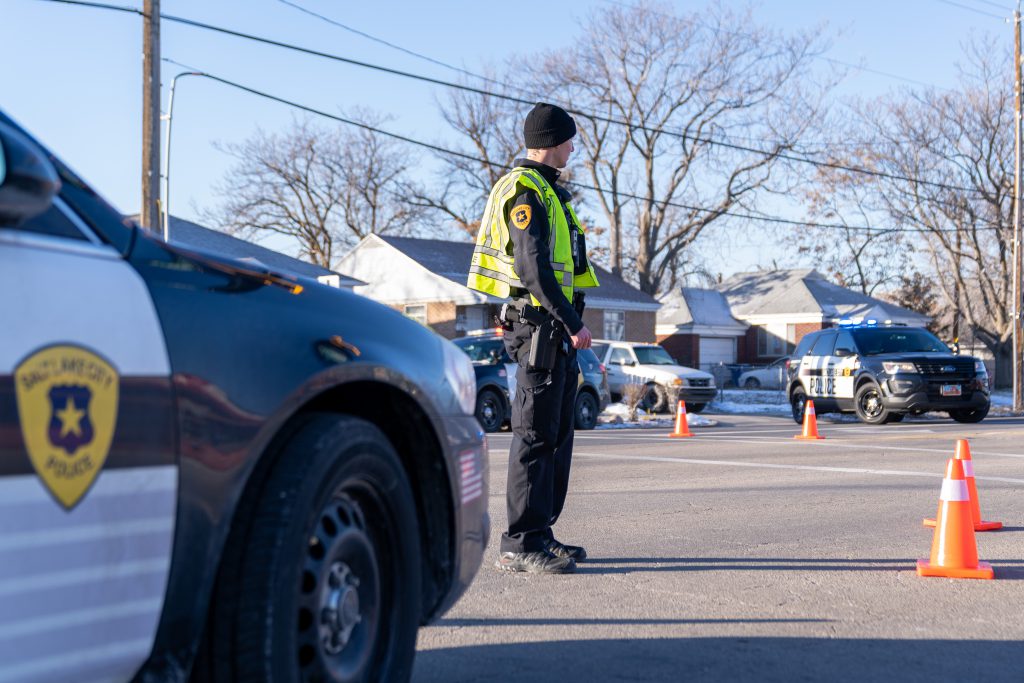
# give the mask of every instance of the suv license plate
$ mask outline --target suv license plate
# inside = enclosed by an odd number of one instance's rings
[[[941,395],[945,397],[956,396],[961,396],[961,385],[942,385],[940,391]]]

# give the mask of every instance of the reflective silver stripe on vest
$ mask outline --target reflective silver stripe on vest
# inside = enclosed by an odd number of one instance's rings
[[[554,210],[561,210],[564,214],[565,210],[561,201],[558,197],[557,193],[551,185],[543,176],[531,169],[524,168],[523,174],[528,175],[541,190],[541,197],[544,201],[548,209],[549,235],[549,259],[553,267],[557,265],[561,266],[562,264],[556,262],[555,250],[557,244],[555,222],[553,214]],[[553,206],[549,199],[549,193],[554,196],[557,204],[557,208]],[[569,229],[569,238],[572,239],[571,228]],[[564,271],[564,266],[558,269]],[[547,188],[548,192],[542,188]]]
[[[513,262],[513,257],[500,250],[485,246],[478,246],[477,251],[497,258],[507,263],[512,264]]]
[[[477,274],[503,282],[513,287],[525,289],[525,285],[520,280],[509,277],[501,273],[476,265],[472,265],[468,272]]]

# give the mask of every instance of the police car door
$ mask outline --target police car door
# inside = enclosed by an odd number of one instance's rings
[[[803,360],[800,370],[807,395],[812,398],[831,397],[834,393],[834,383],[829,376],[829,364],[836,336],[834,332],[826,331],[819,336]]]
[[[48,211],[16,229],[0,227],[0,578],[0,681],[73,681],[128,680],[150,652],[161,611],[170,562],[176,505],[177,475],[169,363],[162,332],[145,283],[111,246],[103,243],[59,197]]]
[[[848,330],[839,330],[831,357],[835,390],[835,398],[840,399],[852,399],[854,394],[855,371],[859,368],[859,359],[857,355],[857,348],[852,336]]]

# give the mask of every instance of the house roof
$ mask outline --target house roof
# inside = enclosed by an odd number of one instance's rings
[[[332,270],[295,258],[248,241],[237,238],[220,231],[208,228],[187,220],[170,216],[168,235],[170,242],[188,248],[212,253],[238,260],[256,262],[275,270],[314,279],[325,276],[338,276],[340,286],[351,287],[365,283]],[[132,219],[137,220],[139,216],[135,215]]]
[[[657,317],[657,323],[660,329],[664,326],[675,326],[675,333],[702,333],[743,334],[747,327],[745,323],[736,320],[731,313],[728,302],[723,294],[717,290],[697,288],[682,287],[665,297],[662,302],[663,306]]]
[[[460,242],[432,239],[370,235],[342,260],[342,266],[357,276],[367,279],[371,283],[362,293],[375,299],[397,301],[399,296],[409,296],[409,292],[396,282],[377,282],[384,279],[374,266],[358,263],[381,244],[386,245],[415,262],[427,271],[448,281],[447,283],[435,283],[437,291],[424,293],[422,285],[417,293],[421,300],[450,300],[452,292],[448,285],[454,283],[475,297],[472,301],[481,303],[491,299],[466,287],[474,244],[470,242]],[[600,287],[587,293],[588,306],[604,308],[616,307],[643,310],[657,310],[660,306],[656,299],[616,277],[606,270],[594,265]],[[457,300],[457,303],[471,303],[468,301]],[[372,272],[377,276],[370,278]]]
[[[718,288],[726,298],[734,316],[741,319],[755,318],[761,316],[785,315],[800,316],[805,315],[820,316],[826,320],[837,320],[845,318],[872,317],[922,324],[930,320],[927,316],[827,281],[822,274],[813,269],[797,269],[739,273],[722,282]]]

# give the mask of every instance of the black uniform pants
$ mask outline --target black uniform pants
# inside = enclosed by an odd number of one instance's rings
[[[575,401],[578,377],[575,349],[568,345],[568,353],[558,352],[553,371],[535,371],[526,369],[532,326],[517,323],[512,330],[505,333],[506,350],[518,363],[515,395],[512,400],[511,423],[513,438],[510,450],[507,483],[507,504],[508,530],[502,535],[501,552],[530,552],[542,550],[553,537],[551,530],[563,509],[568,487],[574,433]]]

